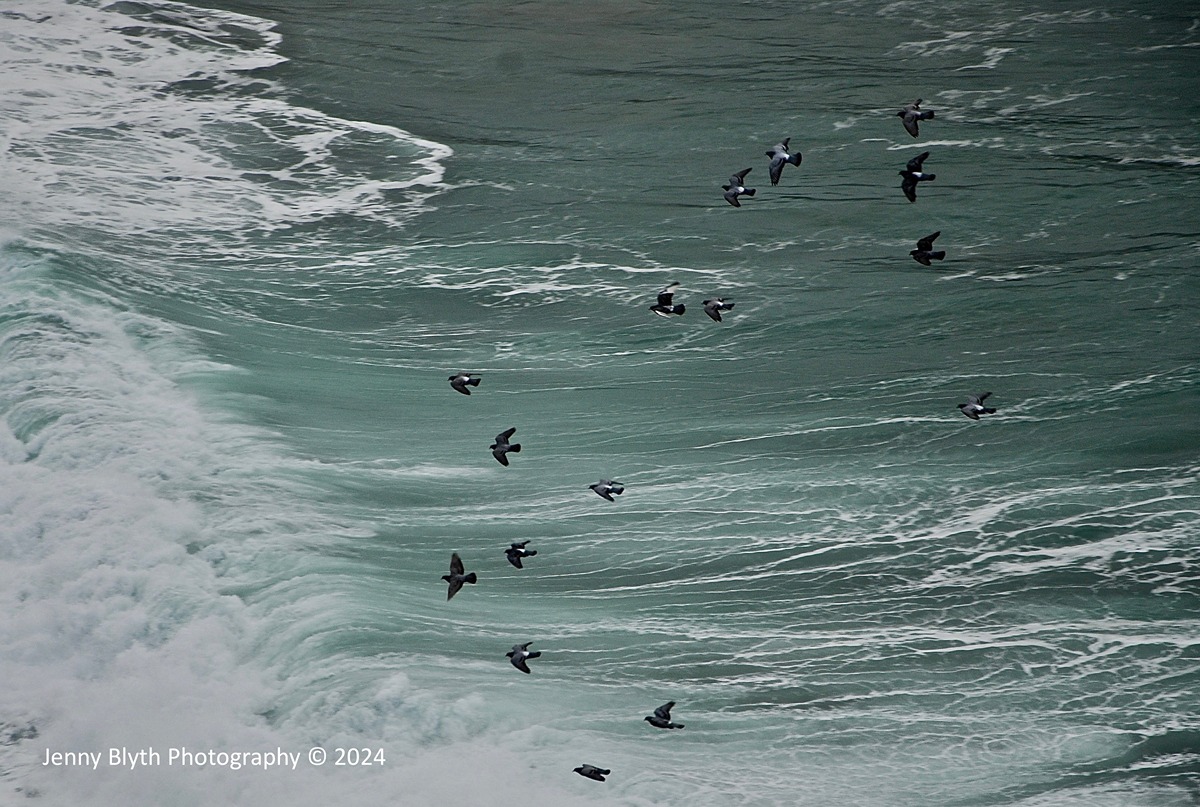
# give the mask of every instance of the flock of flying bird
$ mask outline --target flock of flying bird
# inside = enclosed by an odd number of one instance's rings
[[[903,177],[901,189],[910,202],[916,202],[916,189],[919,182],[936,180],[936,174],[923,172],[923,163],[931,155],[928,150],[909,160],[905,168],[898,173]],[[789,138],[785,138],[765,153],[770,159],[768,168],[771,185],[777,185],[781,179],[784,166],[790,164],[798,167],[802,160],[801,152],[789,152]],[[919,121],[935,119],[935,111],[919,109],[923,99],[907,104],[895,114],[900,117],[907,132],[915,138],[919,135]],[[740,207],[739,196],[755,197],[756,189],[746,187],[745,178],[753,169],[748,167],[732,175],[727,184],[722,186],[725,200],[734,207]],[[944,250],[933,251],[933,242],[940,234],[940,230],[919,240],[916,248],[909,254],[922,265],[930,266],[932,260],[943,260],[946,254]],[[679,311],[663,312],[659,313],[683,313],[683,307],[679,305]],[[709,301],[705,301],[706,313],[713,314],[707,307]],[[662,306],[662,295],[658,304]],[[721,320],[718,314],[714,319]]]
[[[908,161],[906,168],[898,173],[903,177],[901,188],[909,201],[915,201],[918,182],[935,180],[935,175],[925,173],[922,167],[930,152],[926,151]],[[803,155],[789,151],[789,138],[785,138],[766,153],[770,160],[768,171],[772,185],[777,185],[787,164],[799,166]],[[475,572],[468,573],[460,556],[456,552],[451,555],[450,573],[441,577],[448,585],[447,600],[451,599],[467,584],[477,584]],[[673,302],[677,282],[672,282],[658,293],[657,302],[649,309],[662,317],[685,314],[686,304]],[[521,444],[511,442],[517,429],[513,427],[498,434],[490,448],[493,456],[502,466],[509,466],[508,453],[521,453]],[[921,98],[897,111],[906,130],[914,137],[919,135],[918,121],[934,119],[934,111],[920,109]],[[728,185],[723,186],[725,199],[733,206],[740,207],[739,196],[755,196],[756,189],[745,187],[745,178],[752,169],[747,168],[731,176]],[[921,264],[930,266],[932,260],[943,260],[946,254],[944,250],[933,251],[933,243],[940,231],[920,239],[910,255]],[[514,645],[506,654],[513,666],[525,674],[532,673],[527,661],[541,657],[541,652],[529,650],[534,641]],[[984,414],[992,414],[997,411],[983,403],[992,393],[970,394],[958,407],[966,417],[977,420]],[[682,729],[685,725],[671,721],[671,711],[676,702],[668,701],[643,719],[652,726],[663,729]],[[505,552],[508,562],[517,569],[523,569],[523,559],[536,556],[538,551],[526,548],[530,540],[512,544]],[[479,387],[480,376],[466,372],[459,372],[449,377],[450,387],[461,394],[471,395],[471,387]],[[603,479],[589,486],[597,495],[611,502],[626,489],[623,484],[614,480]],[[733,309],[734,304],[718,297],[703,301],[704,312],[717,323],[722,321],[722,313]],[[580,775],[598,781],[605,781],[611,770],[588,764],[583,764],[573,770]]]

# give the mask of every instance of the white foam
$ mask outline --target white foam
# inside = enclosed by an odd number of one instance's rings
[[[411,215],[441,185],[448,148],[385,125],[345,120],[290,104],[278,89],[252,72],[283,61],[275,50],[279,38],[269,21],[227,12],[196,9],[180,4],[90,6],[42,0],[22,3],[20,16],[10,17],[0,42],[0,179],[6,187],[4,219],[54,227],[57,234],[72,228],[113,237],[130,234],[159,234],[168,244],[200,230],[235,232],[282,227],[335,214],[350,214],[395,223]],[[398,158],[383,172],[380,159],[356,166],[351,153],[365,142],[378,157],[390,151]],[[395,190],[407,193],[407,201],[396,201]]]
[[[959,67],[957,71],[984,69],[995,69],[1000,63],[1006,55],[1014,51],[1014,48],[991,47],[985,50],[985,58],[983,62]]]

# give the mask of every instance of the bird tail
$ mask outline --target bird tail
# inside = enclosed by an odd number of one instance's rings
[[[463,579],[463,583],[476,584],[477,580],[476,573],[472,572],[466,575]]]
[[[788,162],[795,166],[799,166],[802,160],[802,156],[799,152],[789,155]]]
[[[537,550],[528,550],[525,552],[525,556],[534,556],[538,554]]]
[[[469,378],[465,383],[472,386],[479,386],[481,379],[479,378]]]
[[[753,197],[755,195],[756,189],[746,189],[744,193],[745,195]]]
[[[930,120],[935,118],[934,110],[929,110],[927,111],[923,111],[919,114],[922,120]]]
[[[677,304],[674,308],[674,313],[680,315],[684,314],[686,308],[686,304]]]
[[[685,728],[685,725],[683,724],[676,723],[672,723],[672,727],[677,729],[681,729]]]
[[[986,414],[994,414],[997,410],[994,408],[986,407],[982,409],[982,412]]]
[[[928,253],[928,257],[934,260],[943,260],[947,253],[943,250]]]
[[[923,180],[927,181],[931,181],[936,179],[936,174],[928,174],[923,176]]]
[[[542,655],[540,651],[534,651],[529,653],[524,657],[527,659],[533,659],[538,658]]]
[[[508,447],[508,451],[517,453],[521,453],[521,444],[512,444]],[[944,257],[944,252],[942,254]]]

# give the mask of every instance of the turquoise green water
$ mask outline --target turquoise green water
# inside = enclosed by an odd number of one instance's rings
[[[0,757],[6,787],[54,804],[383,803],[696,805],[1188,805],[1200,794],[1197,425],[1199,170],[1196,16],[1182,4],[725,4],[260,5],[74,4],[37,0],[0,16],[0,56],[6,62],[0,332],[0,572],[4,601]],[[304,752],[316,746],[383,750],[384,764],[236,771],[220,766],[73,769],[41,764],[47,751],[158,747]],[[771,187],[764,151],[785,136],[805,159]],[[924,149],[936,179],[905,200],[897,171]],[[480,578],[447,603],[442,580],[452,551]],[[937,116],[909,138],[894,111],[918,96]],[[493,436],[512,425],[523,448],[504,469],[488,455]],[[745,166],[756,195],[730,208],[719,187]],[[947,260],[925,269],[906,253],[934,230]],[[663,320],[647,309],[670,281],[688,313]],[[641,718],[670,699],[684,731],[655,731]],[[987,389],[998,412],[973,423],[955,405]],[[503,654],[526,640],[543,653],[522,676]],[[470,398],[452,392],[445,378],[462,369],[483,377]],[[705,318],[700,301],[718,295],[736,303],[720,324]],[[503,549],[525,539],[539,554],[514,570]],[[628,487],[612,504],[586,488],[603,477]],[[604,784],[571,773],[583,761],[613,769]]]

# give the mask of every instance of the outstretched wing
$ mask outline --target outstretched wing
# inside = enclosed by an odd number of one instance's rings
[[[934,242],[940,235],[940,231],[937,231],[921,239],[917,243],[917,249],[924,251],[929,251],[933,249]]]
[[[770,180],[772,185],[777,185],[781,177],[784,165],[787,161],[782,153],[775,153],[772,157],[769,166],[769,172]]]
[[[450,572],[455,575],[460,575],[464,574],[464,565],[460,557],[457,553],[452,553],[450,564]]]
[[[911,172],[921,172],[924,160],[928,158],[930,154],[930,151],[925,151],[909,160],[907,164],[907,170]]]
[[[669,284],[658,293],[657,300],[658,305],[668,307],[672,305],[674,291],[673,293],[672,289],[680,284],[676,281]]]
[[[501,443],[508,442],[515,433],[517,427],[512,427],[497,435],[496,440],[497,443]]]
[[[654,716],[664,720],[670,721],[670,710],[676,703],[672,701],[658,707],[654,711]]]

